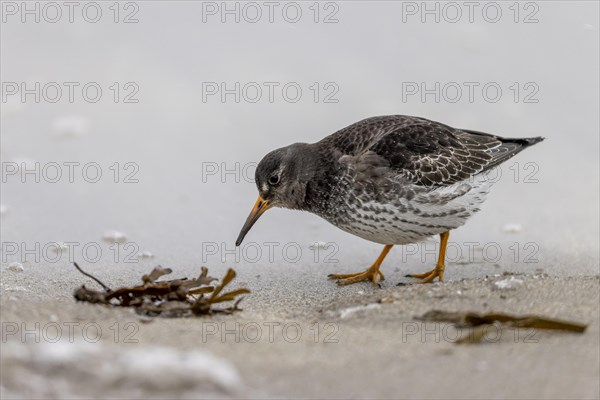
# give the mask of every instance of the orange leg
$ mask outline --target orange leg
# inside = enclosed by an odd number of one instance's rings
[[[373,282],[374,284],[379,285],[378,275],[384,281],[384,275],[380,272],[379,268],[386,256],[393,246],[394,245],[386,245],[382,251],[377,259],[373,264],[373,265],[363,272],[350,274],[332,274],[328,275],[328,279],[337,279],[337,285],[345,285],[369,280]]]
[[[449,231],[440,234],[440,249],[436,267],[430,271],[420,274],[410,274],[405,276],[409,277],[421,279],[421,280],[414,283],[432,283],[436,276],[439,280],[439,282],[443,282],[443,278],[445,267],[445,257],[447,244],[449,237]]]

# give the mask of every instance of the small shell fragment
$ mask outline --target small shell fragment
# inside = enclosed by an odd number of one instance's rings
[[[314,241],[316,242],[312,242],[309,247],[310,250],[323,249],[327,249],[328,245],[328,243],[321,241]]]
[[[109,230],[111,231],[106,231],[103,236],[103,240],[110,243],[124,243],[128,240],[125,234],[121,232],[114,230]]]
[[[137,254],[137,257],[141,259],[149,259],[154,258],[154,256],[151,252],[147,251],[142,251]]]
[[[522,231],[522,227],[520,224],[514,223],[510,223],[503,226],[503,232],[508,233],[519,233]]]
[[[8,269],[11,271],[16,272],[23,272],[24,270],[24,268],[22,264],[17,262],[12,262],[8,265]]]
[[[509,279],[505,279],[494,283],[497,288],[500,289],[514,289],[524,283],[524,281],[513,276],[512,275]]]
[[[58,242],[60,243],[56,243],[56,246],[53,246],[52,249],[53,252],[58,254],[59,253],[63,253],[61,252],[69,250],[69,246],[66,244],[62,242]]]

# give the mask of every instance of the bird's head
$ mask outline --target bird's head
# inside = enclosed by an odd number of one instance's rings
[[[235,246],[239,246],[250,229],[263,213],[271,207],[279,207],[293,209],[303,209],[307,185],[314,173],[314,157],[309,144],[297,143],[270,152],[258,164],[255,175],[255,181],[259,194],[258,198],[238,236]]]

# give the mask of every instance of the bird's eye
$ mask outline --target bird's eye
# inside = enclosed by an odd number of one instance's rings
[[[278,175],[271,175],[269,179],[269,184],[273,185],[277,185],[279,183],[280,179]]]

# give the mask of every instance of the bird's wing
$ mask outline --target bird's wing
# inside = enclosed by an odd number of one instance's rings
[[[379,180],[384,177],[401,179],[422,186],[444,186],[465,180],[494,166],[511,157],[528,144],[519,139],[504,139],[493,135],[470,131],[458,130],[437,122],[415,117],[391,116],[370,118],[359,122],[331,135],[330,140],[342,154],[339,160],[355,171],[359,180]]]

